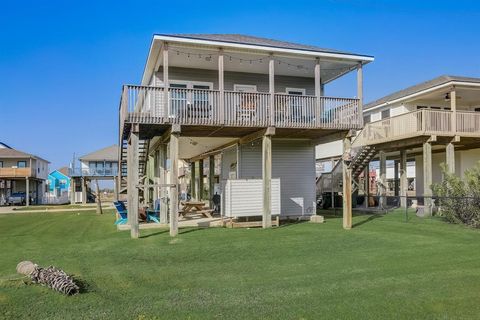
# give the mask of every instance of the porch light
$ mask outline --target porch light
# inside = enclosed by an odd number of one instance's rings
[[[445,101],[450,101],[450,93],[446,93],[445,97]]]

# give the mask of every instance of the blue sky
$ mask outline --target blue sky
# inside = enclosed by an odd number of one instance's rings
[[[409,85],[444,74],[450,74],[480,77],[480,4],[475,1],[298,1],[221,1],[217,2],[197,1],[19,1],[3,2],[0,17],[0,140],[18,149],[44,157],[52,162],[51,169],[68,164],[74,152],[80,155],[117,142],[118,107],[121,85],[125,83],[139,83],[151,38],[153,33],[242,33],[373,55],[376,60],[365,68],[365,102],[369,101]],[[326,90],[329,95],[353,96],[353,76],[348,76]]]

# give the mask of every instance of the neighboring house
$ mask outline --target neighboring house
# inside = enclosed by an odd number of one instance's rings
[[[154,35],[140,86],[124,86],[120,107],[121,175],[120,180],[128,192],[132,237],[138,234],[137,214],[139,206],[145,206],[155,199],[169,200],[171,235],[177,234],[178,205],[175,187],[178,183],[178,161],[184,160],[194,166],[202,159],[214,168],[220,160],[220,188],[222,200],[222,216],[232,219],[253,216],[262,217],[264,227],[271,226],[271,216],[290,217],[310,216],[316,213],[315,194],[315,145],[345,136],[350,129],[362,128],[362,66],[373,61],[373,57],[317,47],[243,35],[227,34],[184,34],[180,35]],[[328,84],[354,70],[357,72],[357,98],[325,97],[324,90]],[[210,170],[209,189],[214,187],[214,170]],[[161,221],[166,222],[166,211],[161,211]],[[153,189],[153,199],[144,190]],[[346,221],[345,227],[350,227],[352,222]]]
[[[46,185],[49,169],[49,162],[37,156],[14,149],[3,143],[0,143],[0,205],[6,204],[10,197],[17,196],[21,193],[25,199],[24,201],[26,205],[33,204],[41,204],[43,196],[47,191]]]
[[[114,182],[115,187],[115,191],[118,195],[117,181],[118,171],[118,155],[119,149],[117,145],[112,145],[85,155],[78,158],[79,162],[79,166],[74,162],[69,169],[69,175],[72,179],[70,188],[75,192],[70,192],[71,203],[86,203],[90,200],[93,201],[93,196],[90,185],[92,180],[110,180]]]
[[[362,150],[370,149],[371,158],[379,161],[378,176],[379,184],[387,186],[389,176],[387,159],[398,165],[397,170],[393,169],[393,179],[398,182],[395,187],[395,195],[405,196],[408,190],[414,189],[416,198],[420,204],[424,204],[424,213],[431,214],[432,203],[430,198],[432,194],[431,184],[442,182],[441,163],[446,163],[450,171],[462,177],[465,171],[475,165],[480,159],[480,78],[474,78],[451,76],[441,76],[436,78],[407,88],[391,94],[365,105],[364,110],[365,128],[358,133],[352,144],[353,153],[361,154]],[[411,187],[412,167],[415,171],[415,187]],[[380,197],[386,195],[387,191],[382,186],[379,190]],[[402,197],[401,206],[406,206],[406,200]],[[337,153],[341,154],[342,150],[337,147]]]
[[[67,202],[71,199],[69,198],[70,192],[70,178],[68,175],[68,167],[64,167],[57,170],[52,171],[48,176],[48,189],[49,193],[48,198],[50,202],[60,203]]]
[[[429,81],[412,86],[379,99],[365,106],[364,116],[366,123],[354,146],[370,145],[375,147],[379,154],[381,168],[385,158],[399,159],[401,167],[406,167],[405,162],[407,158],[415,159],[416,169],[416,197],[425,197],[425,214],[431,214],[431,184],[441,182],[442,178],[440,163],[446,163],[450,171],[463,177],[465,170],[475,165],[480,159],[480,149],[478,144],[480,140],[480,78],[475,78],[452,76],[441,76]],[[400,194],[404,194],[406,189],[401,186],[407,184],[400,175]]]

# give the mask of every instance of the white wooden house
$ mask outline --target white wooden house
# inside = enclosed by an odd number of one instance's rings
[[[208,161],[210,168],[214,168],[217,161],[221,161],[221,181],[222,215],[230,217],[261,216],[264,228],[271,226],[271,216],[277,214],[283,217],[295,217],[315,214],[315,145],[347,136],[349,130],[362,128],[362,66],[373,61],[373,57],[281,41],[242,35],[222,34],[193,34],[171,35],[161,34],[153,37],[140,85],[124,85],[119,111],[120,125],[120,181],[128,196],[129,222],[133,238],[138,236],[138,207],[158,199],[169,204],[171,234],[176,236],[178,227],[178,160],[184,160],[194,168],[203,168],[203,160]],[[357,72],[356,97],[328,97],[324,95],[325,86],[353,70]],[[167,221],[166,205],[162,205],[161,222]],[[215,181],[210,177],[209,188],[213,189]],[[352,221],[347,219],[345,227],[349,228]]]
[[[378,176],[380,206],[386,203],[388,172],[387,160],[393,161],[393,180],[399,182],[395,184],[394,195],[402,197],[401,206],[407,206],[406,197],[407,191],[413,189],[416,193],[408,195],[416,199],[420,204],[424,204],[424,214],[431,215],[432,203],[431,198],[432,194],[431,185],[442,181],[441,163],[446,163],[450,171],[463,177],[465,171],[477,164],[480,159],[480,78],[475,78],[444,75],[395,92],[365,105],[363,113],[365,127],[357,133],[352,143],[352,151],[358,153],[364,148],[371,148],[371,160],[379,161]],[[332,158],[341,154],[341,141],[337,141],[336,148],[330,148]],[[410,187],[409,179],[414,169],[415,187]],[[317,160],[323,156],[321,152],[317,152]],[[406,163],[411,163],[410,168]]]

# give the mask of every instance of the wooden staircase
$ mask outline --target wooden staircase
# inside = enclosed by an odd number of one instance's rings
[[[356,192],[363,187],[359,185],[358,181],[359,177],[364,170],[368,165],[371,160],[375,157],[378,152],[373,146],[361,146],[358,150],[353,157],[349,167],[352,171],[352,193]],[[335,165],[331,172],[322,174],[317,180],[317,197],[323,193],[323,187],[330,186],[330,188],[326,188],[329,192],[333,186],[334,192],[341,192],[342,168],[342,160],[340,160]]]
[[[121,175],[120,190],[121,195],[127,193],[127,177],[128,173],[127,166],[127,152],[128,140],[124,139],[121,145],[119,166]],[[144,177],[146,169],[146,164],[148,157],[148,152],[150,140],[146,139],[147,140],[139,140],[138,152],[139,166],[139,177]]]
[[[362,146],[364,147],[360,147],[360,149],[355,156],[352,161],[350,165],[350,169],[352,169],[352,178],[355,179],[363,172],[366,166],[368,166],[369,162],[374,158],[377,153],[377,151],[374,146]]]

